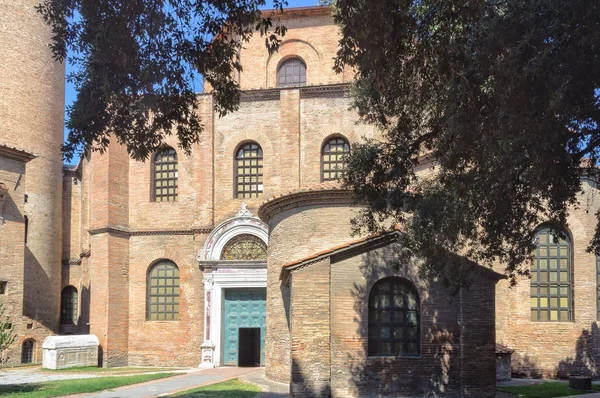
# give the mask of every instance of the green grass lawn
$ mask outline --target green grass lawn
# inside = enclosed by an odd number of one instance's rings
[[[217,398],[221,397],[234,398],[254,398],[262,391],[259,387],[253,384],[242,381],[238,379],[233,379],[227,381],[185,391],[178,394],[176,396],[189,398],[206,397],[212,397]]]
[[[172,376],[176,374],[170,373],[159,373],[157,374],[151,374],[128,376],[104,377],[81,379],[77,379],[54,381],[42,383],[37,383],[13,385],[0,385],[0,395],[13,398],[31,398],[54,397],[64,395],[95,392],[148,381]]]
[[[524,386],[513,386],[499,387],[498,390],[504,392],[520,397],[527,398],[549,398],[562,397],[572,395],[579,395],[589,393],[589,391],[581,390],[576,390],[569,388],[567,383],[549,382],[539,383],[539,384]],[[594,390],[600,391],[600,386],[596,385],[591,385]]]

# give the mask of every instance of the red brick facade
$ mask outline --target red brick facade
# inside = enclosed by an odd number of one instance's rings
[[[300,397],[354,396],[423,396],[433,393],[446,396],[495,397],[495,284],[503,276],[477,266],[473,267],[471,289],[450,300],[441,284],[422,280],[416,264],[406,264],[394,271],[396,232],[376,237],[352,241],[349,214],[352,210],[347,193],[325,186],[322,190],[302,191],[267,202],[261,208],[261,217],[268,220],[271,234],[268,261],[269,333],[278,332],[268,340],[267,373],[270,377],[290,382],[292,395]],[[369,295],[376,282],[394,275],[414,285],[420,298],[419,349],[414,356],[374,356],[368,354],[369,334]],[[293,241],[302,242],[301,249],[290,253],[289,248]],[[317,254],[307,255],[306,251],[313,249]],[[285,341],[275,336],[290,336]]]
[[[294,272],[286,283],[280,281],[282,265],[349,242],[352,197],[330,186],[336,204],[306,188],[299,203],[270,214],[271,201],[260,207],[263,218],[269,220],[268,268],[264,261],[223,263],[205,254],[214,248],[216,236],[231,238],[225,230],[244,221],[247,232],[252,225],[266,229],[257,218],[238,214],[244,203],[252,213],[267,199],[321,183],[321,150],[330,137],[344,137],[350,144],[381,136],[374,127],[361,124],[347,94],[353,71],[332,72],[339,32],[327,8],[317,7],[289,10],[280,18],[289,30],[279,52],[269,55],[259,34],[243,45],[241,56],[244,68],[238,77],[243,93],[239,110],[220,119],[214,111],[210,86],[200,96],[199,112],[205,128],[189,156],[180,151],[173,136],[166,140],[177,153],[177,201],[153,201],[153,163],[132,161],[123,147],[112,142],[105,154],[93,152],[84,156],[77,167],[61,169],[60,144],[62,138],[64,67],[52,61],[46,45],[51,33],[32,7],[37,2],[9,1],[0,6],[0,47],[6,56],[0,68],[3,78],[0,84],[0,148],[22,148],[20,159],[0,151],[0,184],[5,187],[4,224],[0,225],[0,255],[5,263],[0,269],[0,281],[7,281],[7,293],[1,297],[9,309],[19,337],[9,353],[12,363],[20,363],[21,343],[30,337],[36,341],[36,361],[43,338],[52,333],[94,333],[101,341],[103,366],[138,365],[217,366],[224,347],[217,344],[221,325],[209,314],[221,305],[221,292],[238,285],[236,271],[253,280],[245,287],[266,288],[267,306],[265,360],[268,378],[289,383],[297,395],[357,395],[369,392],[396,394],[421,391],[485,397],[491,392],[494,333],[496,342],[513,349],[513,370],[516,374],[559,376],[582,373],[600,377],[600,335],[597,322],[597,272],[595,256],[586,252],[587,243],[593,234],[599,205],[596,185],[584,180],[579,208],[572,210],[566,227],[572,243],[572,320],[568,322],[534,322],[530,320],[530,281],[525,277],[513,288],[475,272],[475,288],[448,302],[440,286],[421,281],[412,265],[396,273],[416,285],[422,300],[421,355],[417,358],[371,358],[365,355],[365,307],[357,293],[366,294],[376,281],[393,272],[386,266],[394,250],[373,247],[347,257],[327,257]],[[175,263],[179,273],[178,320],[149,321],[147,315],[148,272],[153,264],[164,259]],[[256,199],[235,197],[235,154],[240,145],[250,142],[260,145],[263,155],[263,191]],[[306,64],[306,87],[277,88],[277,67],[294,56]],[[69,285],[77,289],[77,322],[60,325],[60,292]],[[419,166],[420,176],[436,172],[430,165]],[[25,241],[25,215],[29,220],[27,245]]]

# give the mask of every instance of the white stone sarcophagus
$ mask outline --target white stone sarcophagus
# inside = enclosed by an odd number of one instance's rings
[[[42,345],[43,353],[43,368],[52,369],[61,369],[73,367],[90,366],[98,366],[98,355],[99,341],[96,335],[69,335],[65,336],[50,336],[46,337]]]

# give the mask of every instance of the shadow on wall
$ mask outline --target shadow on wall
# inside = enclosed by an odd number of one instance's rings
[[[37,259],[26,245],[24,252],[24,270],[23,291],[23,315],[39,322],[48,329],[53,330],[57,329],[58,323],[58,314],[55,314],[53,303],[42,303],[39,298],[47,295],[41,293],[50,286],[50,280]]]
[[[90,334],[90,310],[91,290],[91,283],[89,287],[83,286],[81,290],[81,300],[80,313],[78,318],[79,332],[81,334]]]
[[[583,329],[575,344],[575,356],[560,360],[553,370],[541,368],[532,357],[526,355],[521,358],[513,358],[512,369],[512,377],[517,378],[537,378],[548,377],[567,378],[570,376],[589,376],[595,379],[600,379],[600,330],[596,322],[593,321],[589,329]]]
[[[576,341],[576,350],[574,358],[568,357],[560,361],[556,369],[557,376],[562,378],[570,376],[590,376],[597,379],[600,378],[600,331],[597,323],[593,322],[589,330],[587,329],[582,330],[581,334]]]
[[[290,390],[294,392],[293,396],[308,397],[331,397],[331,388],[329,383],[323,385],[318,389],[311,389],[309,386],[309,382],[305,379],[303,370],[293,358],[292,360],[291,367],[292,377],[292,381],[290,386]]]
[[[442,286],[422,283],[416,267],[405,264],[393,264],[393,259],[399,257],[394,253],[395,245],[365,253],[361,273],[366,283],[355,283],[351,293],[354,299],[354,309],[358,315],[354,320],[357,327],[356,333],[359,337],[360,347],[346,357],[350,372],[349,377],[351,393],[358,396],[373,394],[392,395],[411,395],[418,394],[424,396],[460,395],[460,364],[459,327],[457,322],[458,300],[447,296]],[[368,357],[368,311],[370,290],[374,283],[386,276],[400,276],[417,285],[420,302],[420,340],[419,357]]]
[[[523,356],[523,357],[513,360],[512,367],[512,374],[511,374],[513,378],[542,378],[543,374],[533,359],[528,355]]]

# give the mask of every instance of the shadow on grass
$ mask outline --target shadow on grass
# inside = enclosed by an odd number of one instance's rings
[[[26,393],[45,390],[45,387],[43,383],[31,383],[27,384],[10,384],[0,385],[0,396],[5,395],[11,393]]]

